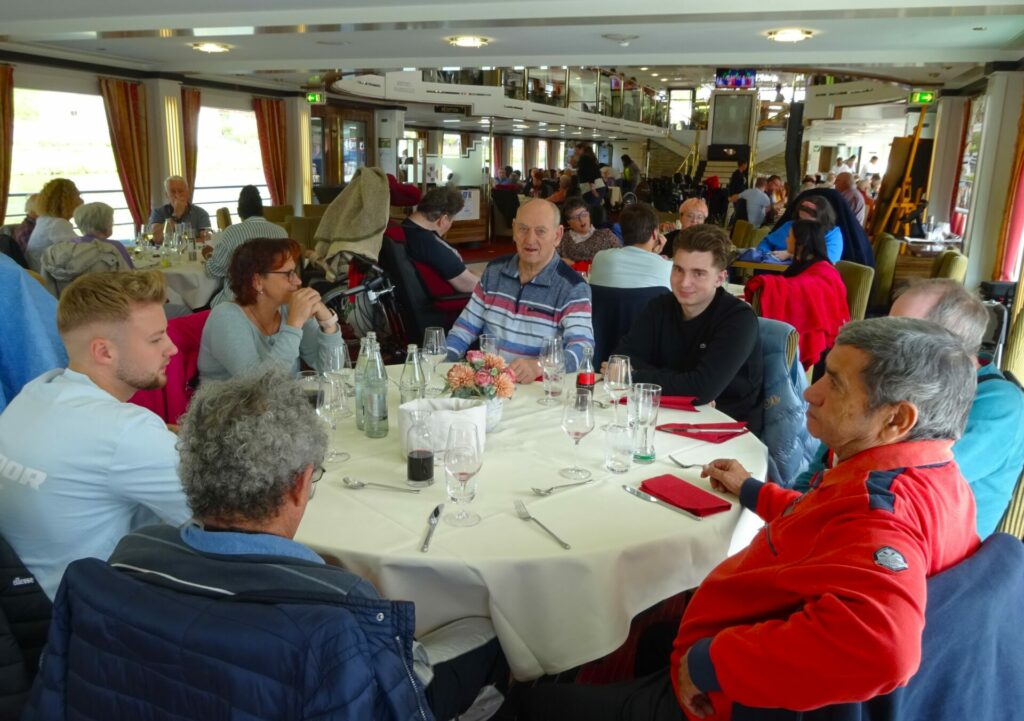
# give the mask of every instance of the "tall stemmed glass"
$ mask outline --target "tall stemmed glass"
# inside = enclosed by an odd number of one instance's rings
[[[321,361],[324,365],[323,371],[333,384],[337,393],[338,419],[353,416],[351,401],[354,391],[354,373],[346,344],[342,341],[341,346],[325,349],[322,353]]]
[[[580,440],[592,431],[595,426],[592,399],[592,391],[588,389],[572,388],[567,393],[562,422],[562,430],[574,441],[573,452],[573,467],[559,470],[560,475],[571,480],[583,481],[591,477],[591,472],[579,466],[578,461],[578,447]]]
[[[446,487],[450,500],[457,509],[455,513],[445,515],[445,520],[450,524],[463,527],[476,525],[481,520],[479,515],[468,511],[467,506],[475,497],[476,486],[475,477],[482,465],[482,453],[480,448],[477,424],[468,422],[454,422],[449,429],[444,459],[446,474]]]
[[[614,420],[614,425],[619,425],[618,414],[618,409],[621,398],[628,392],[632,384],[631,364],[628,355],[611,355],[608,360],[605,369],[603,382],[613,404]],[[607,430],[607,424],[601,428]]]
[[[537,402],[543,405],[551,405],[557,403],[562,391],[565,368],[565,357],[561,338],[557,336],[543,339],[540,355],[538,359],[542,369],[542,374],[544,397]]]
[[[446,357],[448,353],[444,328],[440,327],[426,327],[422,349],[422,355],[430,367],[430,372],[427,384],[427,390],[434,394],[441,393],[440,389],[432,384],[438,366]]]
[[[315,371],[301,371],[299,375],[300,383],[307,400],[328,428],[329,434],[328,448],[325,457],[325,461],[332,462],[342,462],[350,459],[350,453],[338,450],[335,446],[335,433],[342,408],[340,387],[326,374],[322,374]]]

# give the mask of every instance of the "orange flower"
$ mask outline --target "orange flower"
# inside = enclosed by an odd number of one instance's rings
[[[447,374],[447,379],[449,387],[453,390],[468,387],[473,387],[475,379],[473,370],[470,366],[463,364],[456,364],[451,367]]]
[[[497,355],[493,354],[486,354],[484,357],[484,367],[488,369],[494,368],[500,371],[506,368],[506,364],[504,359]]]
[[[502,398],[511,398],[514,392],[515,387],[515,383],[509,376],[502,374],[497,377],[494,382],[497,397]]]

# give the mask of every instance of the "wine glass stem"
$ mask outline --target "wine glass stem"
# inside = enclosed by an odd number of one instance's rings
[[[573,456],[573,469],[577,471],[580,470],[578,462],[578,449],[579,439],[574,439]]]
[[[613,407],[613,411],[614,425],[619,426],[618,412],[619,402],[620,398],[616,395],[613,395],[612,399]]]

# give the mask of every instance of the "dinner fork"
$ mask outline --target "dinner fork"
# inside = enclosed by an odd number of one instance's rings
[[[522,501],[516,500],[514,503],[517,514],[523,521],[532,521],[539,526],[549,535],[565,549],[568,550],[572,547],[553,532],[537,519],[531,515]]]
[[[545,496],[551,495],[554,491],[576,486],[585,485],[594,482],[595,479],[592,478],[587,480],[571,483],[557,485],[546,488],[542,488],[532,487],[531,489],[536,495]]]
[[[673,457],[674,456],[669,455],[668,458],[674,463],[681,468],[687,469],[696,468],[703,468],[705,464],[686,464],[682,463]]]

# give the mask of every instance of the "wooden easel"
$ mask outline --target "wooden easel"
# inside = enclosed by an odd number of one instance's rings
[[[884,230],[889,226],[889,232],[898,238],[906,237],[909,233],[909,224],[901,220],[917,208],[923,193],[923,187],[914,195],[912,184],[912,172],[926,113],[926,106],[921,106],[919,120],[914,133],[901,184],[896,190],[892,199],[886,207],[882,222],[874,227]]]

